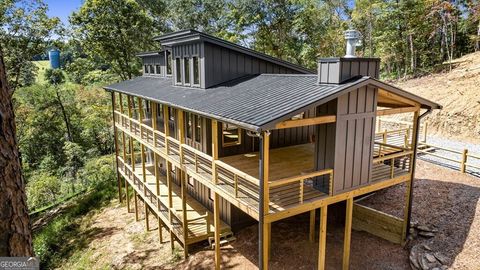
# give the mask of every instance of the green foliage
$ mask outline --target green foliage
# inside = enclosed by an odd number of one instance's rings
[[[58,69],[47,69],[44,74],[45,78],[45,81],[49,84],[53,85],[57,85],[61,84],[65,82],[65,77],[62,70]]]
[[[62,184],[59,178],[53,175],[49,175],[48,173],[44,172],[39,172],[31,177],[26,187],[29,209],[36,209],[46,205],[56,200],[60,194]]]
[[[69,76],[70,80],[71,80],[76,83],[82,83],[84,79],[85,76],[91,71],[95,69],[94,65],[89,59],[85,58],[78,58],[71,62],[72,63],[66,65],[66,70]]]
[[[70,20],[74,30],[75,37],[81,41],[82,45],[88,53],[89,57],[93,58],[97,57],[105,63],[108,63],[114,71],[114,73],[119,75],[123,79],[129,79],[139,74],[140,68],[139,61],[135,54],[140,51],[152,48],[153,44],[151,40],[153,36],[153,21],[135,0],[86,0],[80,9],[71,15]]]
[[[43,53],[50,44],[49,40],[55,33],[60,34],[60,21],[57,17],[52,18],[48,17],[46,13],[48,9],[47,5],[41,0],[8,0],[0,2],[0,47],[3,49],[10,87],[14,90],[20,86],[24,86],[31,85],[32,80],[32,75],[35,71],[30,62],[35,55]]]
[[[101,84],[105,85],[111,83],[115,82],[113,81],[118,81],[119,77],[107,71],[97,70],[93,70],[88,72],[87,72],[82,79],[82,83],[86,85],[90,85]]]

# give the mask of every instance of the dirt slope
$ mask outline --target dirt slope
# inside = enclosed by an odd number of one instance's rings
[[[352,231],[351,269],[393,269],[398,270],[409,269],[409,247],[421,244],[428,244],[434,252],[441,252],[447,259],[446,263],[450,269],[480,269],[480,186],[480,182],[477,178],[419,160],[415,189],[413,209],[413,221],[436,228],[438,231],[433,238],[416,238],[407,249],[363,232]],[[179,246],[172,256],[166,230],[163,230],[165,243],[159,244],[157,230],[145,232],[144,221],[135,222],[134,213],[127,213],[125,206],[120,206],[116,201],[81,225],[84,229],[80,236],[87,239],[86,247],[64,261],[61,269],[213,269],[214,253],[203,243],[191,248],[191,256],[185,261],[181,260],[182,252]],[[272,254],[270,263],[271,269],[316,269],[318,250],[318,219],[316,243],[309,243],[308,238],[308,228],[309,220],[307,214],[272,224]],[[238,240],[222,248],[223,265],[224,269],[257,269],[257,228],[255,225],[244,229],[236,234]],[[383,211],[399,216],[403,214],[404,187],[401,185],[376,193],[363,203]],[[327,237],[327,269],[341,269],[343,244],[343,225],[329,218]],[[331,206],[328,211],[331,215],[337,212],[343,214],[344,210]],[[156,222],[152,221],[152,228],[156,228]]]
[[[433,127],[434,132],[447,137],[453,137],[470,141],[480,143],[480,52],[476,52],[465,56],[455,60],[451,71],[434,74],[419,78],[402,81],[395,81],[393,84],[403,89],[434,101],[444,106],[443,109],[435,112],[427,118],[427,122]]]

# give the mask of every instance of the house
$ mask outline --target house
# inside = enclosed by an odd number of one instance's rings
[[[379,58],[354,58],[351,41],[356,39],[348,35],[349,52],[346,57],[322,59],[318,60],[318,70],[314,71],[193,30],[186,30],[160,36],[154,39],[161,43],[162,50],[137,54],[143,61],[143,76],[104,87],[112,96],[119,193],[124,185],[128,197],[132,192],[138,221],[138,199],[145,202],[145,220],[148,228],[150,215],[154,216],[170,234],[170,243],[179,242],[187,257],[189,244],[210,239],[215,248],[216,268],[220,265],[220,243],[232,238],[232,233],[248,225],[259,223],[259,268],[267,270],[270,246],[271,223],[304,213],[310,213],[310,240],[314,241],[316,228],[315,217],[318,208],[320,216],[318,268],[324,270],[327,215],[328,206],[340,202],[346,202],[343,266],[348,269],[350,249],[350,233],[353,226],[397,243],[404,243],[408,230],[411,207],[411,198],[419,120],[429,112],[442,106],[414,95],[379,80]],[[407,183],[405,212],[402,220],[353,203],[354,198],[401,183]],[[390,142],[388,133],[379,137],[375,125],[377,117],[391,114],[408,114],[414,131],[400,135],[406,143]],[[130,198],[126,205],[130,212]]]

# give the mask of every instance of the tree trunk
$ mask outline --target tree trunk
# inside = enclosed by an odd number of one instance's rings
[[[31,226],[27,208],[25,190],[25,184],[22,174],[20,158],[17,143],[15,121],[12,101],[11,98],[12,93],[8,87],[5,67],[1,44],[0,47],[0,194],[0,257],[9,256],[33,256]]]
[[[55,87],[57,101],[60,107],[64,121],[66,126],[68,139],[69,142],[73,142],[73,138],[71,130],[70,122],[66,111],[62,101],[60,95],[58,91],[58,87],[56,84]]]

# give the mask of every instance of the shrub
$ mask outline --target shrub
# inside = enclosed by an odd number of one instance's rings
[[[26,188],[29,208],[32,209],[36,209],[47,205],[52,202],[56,201],[61,192],[61,188],[62,184],[59,178],[44,172],[40,172],[37,174],[33,174],[28,183]]]

